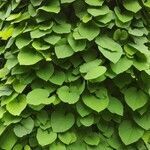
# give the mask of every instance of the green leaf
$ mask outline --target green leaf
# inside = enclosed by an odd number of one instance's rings
[[[129,88],[124,92],[124,94],[126,103],[132,108],[132,110],[136,111],[135,110],[140,108],[144,106],[147,102],[148,100],[148,96],[141,90],[137,90],[136,88],[133,87]]]
[[[80,117],[84,117],[90,114],[91,112],[92,111],[81,102],[79,100],[76,105],[77,112],[82,116]]]
[[[57,85],[62,85],[64,82],[66,78],[65,73],[63,71],[59,70],[55,70],[53,75],[50,77],[49,81]]]
[[[43,130],[40,128],[38,128],[36,137],[38,142],[41,146],[45,146],[50,144],[54,142],[57,138],[57,133],[54,133],[54,132],[50,130],[51,131],[47,130]]]
[[[128,57],[124,57],[120,58],[120,60],[115,64],[111,64],[111,67],[112,71],[116,73],[117,74],[119,74],[127,70],[132,66],[133,62],[132,60],[127,58]]]
[[[49,97],[49,93],[50,94],[48,90],[47,89],[43,89],[37,88],[33,90],[27,94],[27,103],[31,105],[36,105],[34,106],[44,104],[50,104],[54,102],[55,100],[55,96],[53,96]]]
[[[10,27],[6,28],[4,30],[0,31],[0,36],[2,40],[8,40],[13,34],[14,28],[13,27]]]
[[[59,140],[65,144],[70,145],[70,144],[75,142],[77,139],[77,137],[75,133],[70,131],[71,132],[68,132],[62,133],[58,135]]]
[[[97,146],[99,144],[100,140],[100,138],[98,134],[93,132],[94,133],[89,133],[84,139],[84,140],[88,145]]]
[[[34,127],[34,122],[32,118],[30,117],[29,117],[26,119],[21,120],[20,124],[15,125],[14,130],[15,135],[18,137],[22,137],[26,135],[31,133]]]
[[[52,33],[50,32],[51,30],[48,32],[49,31],[44,31],[37,29],[36,29],[32,31],[31,30],[30,35],[32,39],[36,39],[40,38],[49,33]]]
[[[57,58],[64,58],[72,56],[74,53],[73,49],[68,45],[66,44],[62,45],[56,45],[55,47],[55,51]]]
[[[86,3],[92,6],[102,6],[102,5],[104,1],[105,0],[91,0],[93,1],[89,0],[85,0]]]
[[[103,48],[108,50],[112,52],[117,52],[122,51],[122,47],[116,42],[111,38],[105,35],[103,36],[97,37],[95,41],[96,43],[97,44]]]
[[[88,72],[87,73],[84,77],[86,80],[90,80],[95,79],[103,75],[106,71],[107,70],[106,67],[102,66],[98,66],[94,68],[93,68]]]
[[[80,94],[77,88],[75,87],[70,88],[72,87],[69,88],[68,86],[63,86],[61,87],[57,90],[58,97],[62,100],[60,101],[62,101],[69,104],[73,104],[77,102],[79,100],[80,96]]]
[[[54,34],[52,35],[46,35],[48,36],[44,37],[44,41],[50,44],[54,45],[62,38],[60,36],[56,34],[57,35]]]
[[[87,40],[91,41],[96,37],[97,37],[100,31],[100,29],[93,23],[89,23],[85,24],[81,23],[78,27],[78,31],[82,38],[83,37],[85,39],[89,39]]]
[[[118,62],[121,57],[123,53],[122,49],[119,50],[121,51],[118,51],[112,52],[107,49],[101,48],[103,47],[98,46],[99,51],[108,59],[115,64],[116,63]]]
[[[19,82],[18,80],[15,80],[13,83],[13,87],[16,92],[21,93],[22,93],[24,89],[25,89],[27,85],[22,83],[23,82]]]
[[[4,86],[0,85],[0,97],[3,96],[9,96],[12,92],[12,91],[8,86]]]
[[[121,101],[114,97],[110,97],[109,105],[108,106],[108,110],[112,113],[122,116],[123,116],[123,108],[124,110],[123,105],[121,102]]]
[[[3,134],[0,138],[0,148],[7,150],[11,150],[14,146],[17,141],[17,138],[12,130],[8,130],[4,133],[6,134]]]
[[[29,44],[31,41],[30,37],[28,35],[24,34],[22,35],[21,35],[16,38],[16,42],[15,43],[18,48],[21,49],[26,46],[29,45]]]
[[[52,29],[55,33],[60,34],[64,34],[72,32],[71,31],[71,25],[67,23],[64,23],[64,22],[60,24],[55,24]]]
[[[92,68],[94,68],[98,67],[101,63],[102,61],[100,59],[97,59],[90,61],[82,64],[80,67],[80,71],[81,73],[85,73],[89,72]]]
[[[55,132],[64,132],[68,130],[74,125],[75,121],[74,115],[71,113],[65,112],[65,110],[60,109],[62,110],[56,109],[58,110],[53,111],[51,115],[51,122],[52,130]]]
[[[6,110],[7,108],[8,112],[15,116],[19,116],[21,113],[26,107],[27,106],[26,97],[25,95],[20,95],[12,101],[10,102],[6,105]]]
[[[95,17],[100,16],[101,16],[105,15],[109,13],[109,7],[105,5],[101,6],[103,7],[97,8],[88,8],[87,11],[88,13]]]
[[[75,40],[72,35],[71,33],[68,37],[68,42],[71,47],[74,51],[75,52],[81,51],[85,50],[86,45],[86,41],[84,40]]]
[[[43,10],[50,13],[59,13],[60,11],[60,7],[59,0],[50,0],[52,1],[48,1],[45,6],[40,7],[39,9]]]
[[[141,128],[137,126],[133,123],[131,121],[125,120],[119,125],[119,135],[121,138],[121,139],[125,145],[128,145],[133,143],[137,141],[143,136],[144,132],[145,131]]]
[[[44,44],[44,42],[40,41],[33,41],[32,43],[32,47],[37,50],[46,50],[50,48],[50,45]]]
[[[75,1],[76,0],[61,0],[61,2],[62,4],[67,3],[71,3]]]
[[[31,65],[35,64],[41,60],[42,60],[42,56],[37,52],[29,48],[28,49],[24,49],[19,52],[18,56],[18,60],[21,66],[22,65]]]
[[[135,115],[134,118],[135,122],[144,129],[146,130],[150,130],[150,112],[149,111],[144,114],[140,116],[141,115]]]
[[[114,7],[116,8],[114,10],[117,17],[121,22],[125,23],[131,21],[133,18],[133,14],[129,12],[125,11],[127,12],[121,13],[121,12],[118,7]]]
[[[96,20],[101,23],[106,24],[110,22],[110,21],[114,19],[114,16],[113,11],[109,10],[109,13],[105,14],[107,15],[99,16],[97,17]]]
[[[35,0],[37,1],[33,0],[30,0],[33,6],[39,6],[42,2],[44,0]]]
[[[49,146],[49,150],[66,150],[66,146],[63,144],[59,142],[55,143],[54,143]]]
[[[48,63],[43,65],[42,65],[40,69],[39,70],[38,69],[36,73],[38,77],[46,81],[48,81],[53,74],[54,72],[54,67],[52,63]]]
[[[80,123],[85,126],[88,127],[92,126],[94,123],[94,117],[91,113],[91,115],[86,116],[82,118],[80,118]]]
[[[21,13],[16,13],[18,14],[10,14],[7,18],[7,19],[5,20],[10,21],[14,20],[20,17],[21,15]]]
[[[108,104],[109,104],[109,100],[105,89],[101,88],[101,90],[99,92],[100,96],[98,97],[95,96],[90,94],[84,95],[83,94],[82,99],[85,105],[94,110],[97,112],[100,112],[107,108]]]
[[[141,8],[140,3],[139,5],[139,1],[133,0],[125,0],[123,4],[124,7],[128,10],[132,12],[137,13]]]

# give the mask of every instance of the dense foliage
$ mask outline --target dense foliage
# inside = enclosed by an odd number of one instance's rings
[[[150,149],[150,47],[150,10],[150,0],[64,0],[0,0],[0,104],[0,148],[4,150],[75,150],[146,150]]]

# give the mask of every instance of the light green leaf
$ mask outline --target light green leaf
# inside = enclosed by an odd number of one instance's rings
[[[22,83],[23,82],[21,82],[17,80],[15,80],[12,85],[13,85],[14,90],[19,93],[22,93],[25,88],[27,85]]]
[[[95,17],[100,16],[101,16],[105,15],[109,13],[109,7],[105,5],[101,6],[103,7],[97,8],[88,8],[87,11],[88,13]]]
[[[78,27],[78,31],[82,38],[83,37],[85,39],[89,39],[87,40],[91,41],[96,37],[97,37],[100,31],[100,29],[93,23],[89,23],[85,24],[81,23]]]
[[[39,6],[42,2],[44,0],[35,0],[37,1],[33,0],[30,0],[32,5],[35,6]]]
[[[132,60],[127,58],[128,57],[124,57],[120,58],[120,60],[116,63],[115,64],[111,64],[111,68],[113,71],[114,72],[117,74],[123,73],[123,72],[127,70],[132,66],[133,62]]]
[[[104,95],[107,93],[103,92],[106,90],[103,89],[101,90],[100,91],[101,97],[97,97],[93,95],[89,94],[85,95],[82,96],[82,99],[85,105],[94,110],[98,112],[100,112],[107,108],[108,104],[109,104],[109,100],[107,96],[108,95]]]
[[[124,93],[126,103],[132,108],[132,110],[136,111],[135,110],[140,108],[144,106],[147,102],[148,100],[148,96],[141,90],[137,90],[136,88],[132,87],[128,89],[127,89]]]
[[[16,46],[20,49],[28,45],[31,41],[30,37],[29,36],[25,34],[22,34],[16,38],[16,43],[15,41]]]
[[[117,8],[116,6],[114,10],[117,17],[121,22],[125,23],[131,21],[133,18],[133,14],[129,12],[125,11],[127,12],[122,13],[121,10],[119,10],[118,6]]]
[[[64,82],[66,78],[65,73],[63,71],[59,70],[55,70],[52,76],[50,77],[49,81],[57,85],[62,85]]]
[[[94,123],[94,115],[91,114],[91,115],[86,116],[82,118],[80,118],[80,123],[85,126],[88,127],[92,126]]]
[[[27,94],[27,103],[31,105],[36,105],[34,106],[44,104],[50,104],[54,102],[55,100],[55,96],[53,96],[49,97],[49,93],[50,94],[48,90],[47,89],[43,89],[37,88],[33,90]]]
[[[102,6],[102,5],[104,1],[105,0],[91,0],[93,1],[89,0],[85,0],[86,3],[92,6]]]
[[[80,67],[80,71],[81,73],[85,73],[89,72],[92,68],[98,67],[102,62],[101,59],[97,59],[90,61],[82,64]]]
[[[123,116],[123,108],[124,110],[123,105],[121,102],[121,101],[114,97],[110,97],[109,105],[108,106],[108,110],[112,113]]]
[[[32,44],[33,48],[37,50],[46,50],[50,48],[50,45],[48,45],[41,41],[33,41]]]
[[[77,88],[76,87],[74,88],[75,87],[70,88],[67,86],[64,86],[60,87],[57,91],[58,96],[61,100],[62,101],[69,104],[73,104],[77,102],[79,100],[80,96],[80,94]]]
[[[44,41],[50,44],[55,45],[61,38],[61,36],[53,34],[51,35],[46,35],[48,36],[44,37]]]
[[[108,50],[112,52],[117,52],[122,51],[122,47],[116,42],[111,38],[105,35],[103,36],[101,36],[97,37],[95,41],[96,43],[97,44],[103,48]]]
[[[82,116],[80,117],[84,117],[90,114],[91,112],[92,111],[81,102],[79,100],[76,105],[77,112]]]
[[[0,36],[2,40],[8,40],[13,34],[14,28],[10,26],[10,27],[3,29],[5,30],[0,31]]]
[[[84,140],[88,145],[97,146],[99,144],[100,140],[100,138],[98,134],[93,132],[94,133],[89,133],[84,139]]]
[[[18,137],[22,137],[26,135],[31,133],[34,127],[34,122],[32,118],[30,117],[29,117],[26,119],[21,120],[20,124],[15,125],[14,130],[15,135]]]
[[[68,37],[68,42],[71,47],[74,51],[75,52],[81,51],[85,50],[86,45],[86,41],[84,40],[75,40],[72,35],[71,33]]]
[[[109,9],[109,13],[105,14],[107,15],[97,17],[96,19],[97,21],[102,23],[105,24],[109,23],[113,18],[114,20],[114,12],[110,10]]]
[[[75,133],[70,131],[71,132],[68,132],[62,133],[58,135],[59,140],[65,144],[70,145],[70,144],[75,142],[77,139],[77,137]]]
[[[52,63],[46,63],[48,64],[44,64],[39,70],[38,69],[36,73],[38,77],[46,81],[48,81],[54,72],[54,67]]]
[[[18,56],[18,60],[21,66],[22,65],[31,65],[35,64],[41,60],[42,60],[42,56],[37,52],[29,48],[28,49],[24,49],[19,52]]]
[[[68,45],[66,44],[62,45],[56,45],[55,47],[55,51],[57,58],[64,58],[72,56],[74,53],[73,49]]]
[[[43,37],[44,35],[49,34],[51,33],[51,29],[48,33],[48,31],[44,31],[37,29],[36,29],[32,31],[31,30],[30,35],[32,39],[37,39]]]
[[[98,46],[99,51],[108,59],[112,62],[115,63],[117,63],[121,57],[123,53],[123,52],[120,48],[120,51],[118,51],[112,52],[107,49],[101,48],[103,47]]]
[[[9,112],[10,113],[15,116],[19,116],[21,113],[26,107],[27,106],[26,97],[25,95],[20,95],[12,101],[7,104],[6,107],[6,108]]]
[[[38,128],[36,137],[38,142],[41,146],[45,146],[50,144],[54,142],[57,138],[57,133],[54,133],[54,132],[50,130],[51,131],[45,130],[40,129],[42,128]]]
[[[75,121],[74,115],[71,113],[65,112],[65,110],[60,110],[58,109],[54,111],[51,116],[51,122],[52,128],[54,132],[64,132],[68,130],[74,125]]]
[[[119,135],[121,138],[121,139],[125,145],[128,145],[133,143],[137,141],[143,136],[144,132],[145,131],[141,128],[137,126],[133,123],[131,121],[125,120],[120,124],[119,129]]]
[[[60,7],[59,0],[50,0],[52,1],[48,1],[45,6],[40,7],[39,9],[43,10],[50,13],[59,13],[60,11]]]
[[[76,0],[61,0],[61,2],[62,4],[67,3],[71,3],[75,1]]]
[[[71,25],[67,23],[64,23],[64,22],[60,24],[55,24],[52,29],[55,33],[60,34],[64,34],[72,32],[71,31]]]
[[[63,144],[59,142],[55,143],[53,143],[49,146],[49,150],[66,150],[66,146]]]
[[[10,21],[14,20],[21,16],[21,13],[16,13],[18,14],[10,14],[7,18],[7,19],[5,20]]]
[[[84,77],[86,80],[90,80],[95,79],[103,75],[106,71],[107,70],[106,67],[102,66],[98,66],[94,68],[93,68],[88,72],[87,73]]]
[[[137,13],[141,8],[140,3],[139,5],[139,1],[135,0],[125,0],[123,4],[124,7],[128,10],[132,12]]]

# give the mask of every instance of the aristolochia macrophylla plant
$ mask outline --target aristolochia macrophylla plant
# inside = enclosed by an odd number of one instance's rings
[[[0,149],[3,150],[104,150],[150,150],[150,0],[0,0],[0,104]]]

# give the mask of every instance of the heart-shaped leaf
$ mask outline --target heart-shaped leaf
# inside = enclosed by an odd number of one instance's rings
[[[45,130],[40,129],[42,128],[38,128],[36,137],[38,142],[41,146],[45,146],[50,144],[54,142],[57,138],[57,133],[54,133],[54,132],[50,130],[51,131]]]
[[[75,122],[75,119],[73,114],[71,113],[65,112],[65,110],[60,109],[62,110],[60,110],[58,109],[54,111],[51,116],[51,122],[52,128],[54,132],[64,132],[68,130],[72,127]]]

